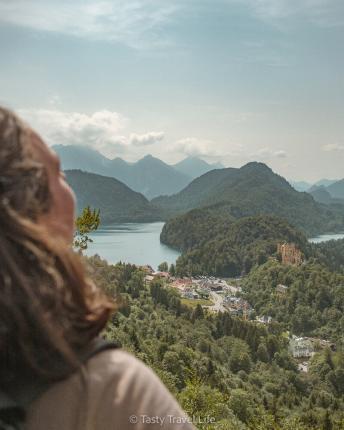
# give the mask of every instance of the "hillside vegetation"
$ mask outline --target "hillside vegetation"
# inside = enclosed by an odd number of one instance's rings
[[[344,273],[344,238],[339,240],[332,240],[312,245],[312,253],[320,263],[324,265],[332,271]]]
[[[242,284],[245,292],[245,296],[254,307],[258,315],[268,315],[283,324],[284,328],[299,336],[313,336],[334,341],[337,345],[344,346],[344,274],[332,271],[312,259],[306,264],[299,266],[282,265],[275,261],[270,261],[261,266],[254,269],[244,280]],[[287,292],[283,295],[276,293],[276,288],[279,283],[288,287]]]
[[[205,211],[192,211],[176,220],[172,220],[164,226],[161,236],[161,242],[175,247],[185,252],[178,259],[176,265],[177,273],[181,274],[196,275],[204,274],[228,277],[237,276],[243,273],[248,273],[254,265],[266,262],[269,257],[276,255],[278,243],[288,242],[295,243],[304,254],[308,255],[310,247],[305,236],[285,221],[272,216],[258,216],[239,219],[234,221],[230,218],[222,217],[215,217],[211,214],[206,217]],[[201,222],[197,222],[200,218]]]
[[[183,190],[173,196],[156,198],[151,202],[175,215],[183,213],[195,208],[206,208],[208,213],[212,211],[216,214],[228,214],[236,218],[265,214],[278,216],[285,219],[308,235],[312,235],[330,231],[337,231],[344,228],[344,207],[333,207],[318,203],[307,193],[298,192],[283,178],[275,173],[264,164],[254,162],[246,165],[239,169],[230,168],[211,171],[193,181]]]
[[[283,324],[275,323],[266,326],[232,317],[228,314],[206,314],[199,305],[193,310],[182,305],[176,292],[155,280],[150,286],[144,284],[144,274],[133,266],[120,264],[115,266],[109,266],[98,258],[89,259],[91,275],[96,282],[113,297],[121,297],[122,306],[106,327],[106,337],[114,341],[140,358],[157,373],[184,408],[196,421],[196,426],[201,430],[329,430],[342,430],[344,423],[344,353],[327,350],[318,353],[312,358],[308,374],[297,371],[297,364],[287,351],[288,340],[283,332]],[[262,272],[254,275],[249,282],[261,284],[264,293],[264,277],[266,273],[272,283],[277,282],[276,276],[271,275],[272,263],[267,263],[266,267],[262,266]],[[300,282],[305,285],[298,272],[289,279],[285,272],[280,275],[294,290],[293,283]],[[332,279],[325,274],[321,283],[331,282],[330,300],[335,300],[335,285],[340,279]],[[320,294],[313,279],[318,275],[310,273],[306,281],[315,295]],[[216,421],[210,425],[204,421],[209,416]],[[324,305],[322,298],[314,309]],[[304,290],[302,300],[309,300]],[[291,292],[291,307],[295,292]],[[280,316],[280,307],[275,314]]]
[[[108,224],[120,222],[150,222],[162,220],[160,210],[150,203],[142,194],[135,192],[125,185],[116,179],[77,170],[65,171],[67,181],[75,192],[77,199],[78,213],[81,213],[82,209],[88,205],[100,210],[102,224]]]

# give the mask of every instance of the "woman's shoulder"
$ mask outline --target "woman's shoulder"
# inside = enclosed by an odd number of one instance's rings
[[[111,428],[110,423],[116,422],[116,428],[141,430],[142,429],[189,429],[193,428],[177,402],[160,380],[155,372],[134,356],[122,349],[109,349],[97,354],[88,360],[82,371],[52,387],[38,402],[34,409],[40,411],[40,416],[51,415],[52,407],[56,413],[60,407],[64,415],[71,423],[74,413],[81,405],[83,410],[88,412],[83,418],[87,423],[81,427],[87,429],[107,430]],[[63,428],[69,428],[66,424]]]
[[[86,363],[86,377],[92,390],[99,388],[104,391],[111,389],[117,397],[134,396],[136,392],[139,392],[141,388],[146,390],[151,386],[157,387],[165,389],[160,380],[153,371],[140,360],[130,353],[122,349],[109,349],[94,356]]]
[[[149,369],[142,361],[138,359],[132,354],[120,348],[114,348],[112,349],[107,349],[91,357],[87,362],[85,366],[89,378],[99,380],[99,381],[103,379],[108,380],[109,376],[112,379],[121,379],[137,372],[141,372],[145,373]]]
[[[165,387],[157,376],[153,370],[132,354],[122,349],[109,349],[94,356],[87,362],[86,369],[86,374],[91,386],[100,385],[105,389],[109,386],[116,387],[118,395],[125,392],[130,392],[132,396],[141,386],[147,390],[150,385],[167,391]],[[132,390],[134,385],[136,390]]]
[[[92,358],[87,364],[91,387],[96,390],[97,383],[102,388],[101,405],[97,412],[98,418],[97,422],[101,429],[107,418],[110,421],[115,419],[119,428],[152,429],[158,428],[175,429],[191,429],[186,416],[175,399],[163,384],[153,370],[131,354],[121,349],[106,351]]]

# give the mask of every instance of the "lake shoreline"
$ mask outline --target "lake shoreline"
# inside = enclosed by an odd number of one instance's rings
[[[84,254],[91,256],[97,254],[112,265],[120,261],[137,265],[149,265],[157,270],[159,264],[165,261],[169,264],[175,264],[177,259],[182,254],[179,250],[160,242],[160,234],[165,223],[164,221],[137,223],[130,222],[102,225],[97,231],[89,235],[93,241]],[[315,244],[327,241],[344,239],[344,232],[342,233],[331,233],[323,234],[308,239],[309,243]]]
[[[86,255],[91,256],[97,254],[111,264],[114,264],[120,261],[137,265],[149,265],[157,270],[159,264],[165,261],[169,264],[174,264],[181,253],[160,242],[160,233],[165,223],[160,221],[152,223],[122,223],[107,225],[103,225],[95,232],[89,235],[93,242],[89,246],[85,253]]]
[[[342,233],[327,233],[316,236],[308,239],[308,242],[316,244],[318,243],[327,242],[333,240],[339,240],[344,239],[344,232],[340,232]]]

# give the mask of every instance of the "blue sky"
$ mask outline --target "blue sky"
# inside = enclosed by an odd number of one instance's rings
[[[150,153],[172,164],[188,155],[198,155],[209,161],[221,161],[228,166],[239,166],[253,160],[263,161],[288,178],[314,181],[322,177],[342,178],[344,157],[344,2],[340,0],[202,0],[197,1],[131,0],[0,0],[0,103],[15,109],[35,127],[49,143],[78,144],[91,146],[112,157],[118,156],[132,161]]]

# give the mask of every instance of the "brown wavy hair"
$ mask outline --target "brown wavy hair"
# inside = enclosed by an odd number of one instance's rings
[[[48,176],[44,165],[34,160],[30,153],[31,129],[14,114],[6,109],[0,108],[0,386],[4,387],[23,375],[37,376],[47,381],[60,379],[78,366],[80,352],[87,348],[90,342],[104,327],[114,306],[95,286],[87,276],[84,266],[78,256],[63,242],[51,237],[48,230],[38,222],[39,216],[50,211],[52,199],[49,188]]]

